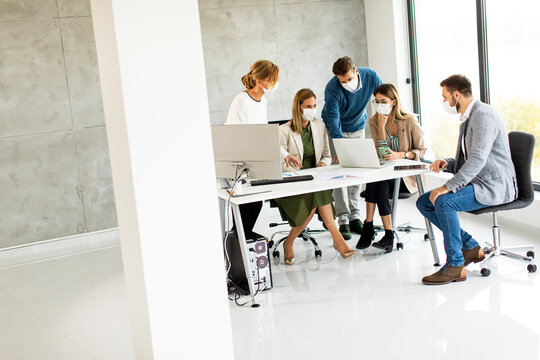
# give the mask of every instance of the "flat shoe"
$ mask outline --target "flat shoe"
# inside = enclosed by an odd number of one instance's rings
[[[485,254],[483,249],[479,246],[469,250],[462,250],[462,253],[464,257],[464,265],[465,267],[469,265],[471,263],[477,263],[483,261],[485,258]]]
[[[363,224],[360,219],[356,219],[349,222],[349,224],[350,232],[352,233],[353,232],[357,234],[362,234]]]
[[[349,224],[343,224],[339,226],[339,231],[345,240],[350,240],[352,236],[351,235]]]

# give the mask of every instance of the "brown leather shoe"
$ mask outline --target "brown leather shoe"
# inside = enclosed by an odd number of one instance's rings
[[[466,281],[466,271],[463,265],[455,267],[445,264],[440,270],[433,274],[425,277],[422,280],[423,283],[427,285],[439,285],[446,284],[452,282]]]
[[[462,250],[463,255],[465,260],[463,266],[465,267],[471,263],[472,262],[477,263],[482,261],[485,259],[485,255],[483,249],[479,246],[469,250]]]

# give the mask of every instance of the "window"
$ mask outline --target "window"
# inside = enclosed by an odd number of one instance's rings
[[[432,159],[439,159],[455,156],[456,147],[459,129],[459,115],[450,115],[443,110],[440,82],[452,74],[464,74],[473,82],[473,94],[479,97],[478,76],[478,50],[476,34],[476,26],[475,3],[469,0],[462,0],[446,3],[443,7],[439,1],[427,0],[416,0],[416,18],[419,86],[420,94],[420,110],[422,123],[426,136],[428,151],[425,158]]]
[[[515,0],[510,3],[506,2],[486,2],[489,66],[490,96],[490,102],[498,111],[504,120],[508,131],[517,130],[533,133],[537,139],[533,161],[532,177],[534,182],[540,182],[540,98],[537,93],[540,82],[540,73],[538,69],[538,60],[540,56],[540,23],[537,18],[540,11],[540,2],[536,0]]]
[[[459,0],[451,3],[428,0],[408,0],[410,33],[416,34],[411,39],[412,64],[416,64],[415,92],[416,108],[420,113],[427,138],[431,141],[426,159],[454,157],[459,125],[456,115],[448,115],[443,110],[440,83],[447,76],[458,73],[464,74],[472,81],[474,97],[493,105],[504,120],[508,131],[519,130],[534,134],[537,140],[533,161],[532,175],[536,190],[540,190],[540,99],[536,93],[540,79],[540,72],[536,70],[540,55],[540,23],[536,17],[540,10],[540,2],[536,0],[516,0],[512,2]],[[480,51],[477,28],[485,21],[486,51]],[[479,73],[480,63],[488,65],[485,72]],[[480,97],[480,88],[486,89],[486,96]]]

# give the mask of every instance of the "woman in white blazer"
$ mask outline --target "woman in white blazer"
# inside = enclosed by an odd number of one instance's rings
[[[280,143],[282,148],[301,162],[303,168],[310,168],[331,165],[331,158],[328,137],[325,125],[322,121],[315,119],[316,109],[316,97],[311,89],[300,89],[294,97],[292,109],[292,120],[280,126]],[[285,264],[292,265],[294,261],[293,242],[307,225],[317,211],[332,236],[335,248],[344,259],[356,254],[346,243],[334,221],[335,216],[332,204],[333,200],[332,192],[329,190],[276,199],[283,219],[288,221],[292,228],[284,244]],[[284,163],[283,168],[284,172],[296,170]]]

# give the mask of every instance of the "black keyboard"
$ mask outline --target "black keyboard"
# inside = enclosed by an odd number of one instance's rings
[[[305,181],[313,180],[313,176],[311,175],[302,175],[298,176],[291,176],[285,177],[282,179],[265,179],[253,180],[250,182],[251,186],[267,185],[272,184],[288,183],[292,182]]]

